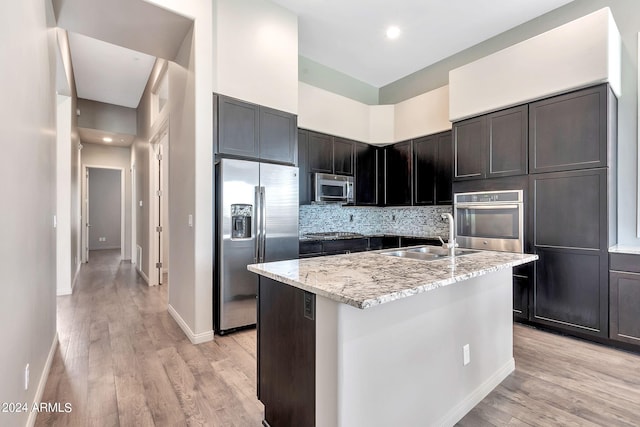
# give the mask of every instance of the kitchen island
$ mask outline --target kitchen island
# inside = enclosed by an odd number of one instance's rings
[[[512,267],[536,260],[534,255],[479,251],[461,256],[424,261],[372,252],[250,265],[247,269],[260,275],[258,313],[258,396],[265,405],[265,425],[275,427],[294,425],[307,426],[404,426],[453,425],[505,378],[515,367],[512,351]]]

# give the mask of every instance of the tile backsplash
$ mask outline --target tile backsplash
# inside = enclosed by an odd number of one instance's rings
[[[452,206],[387,207],[346,207],[330,204],[327,205],[302,205],[299,209],[299,232],[302,237],[305,233],[339,231],[360,233],[365,235],[380,234],[392,234],[412,236],[441,236],[446,237],[448,233],[448,223],[440,217],[442,213],[452,213]]]

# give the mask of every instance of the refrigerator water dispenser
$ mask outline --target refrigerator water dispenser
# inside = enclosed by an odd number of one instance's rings
[[[253,237],[251,228],[252,220],[252,214],[253,206],[249,204],[231,204],[231,239],[245,239]]]

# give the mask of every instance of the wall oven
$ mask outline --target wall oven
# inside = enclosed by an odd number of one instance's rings
[[[523,190],[508,190],[506,191],[495,191],[464,193],[456,193],[454,199],[454,211],[456,226],[457,241],[460,247],[522,253],[524,249],[524,215]]]
[[[314,200],[317,203],[340,203],[342,204],[353,203],[353,185],[354,181],[353,177],[349,176],[315,173],[314,176],[314,191],[315,195]]]

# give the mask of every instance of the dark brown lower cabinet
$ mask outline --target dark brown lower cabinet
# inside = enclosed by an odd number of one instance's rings
[[[264,420],[270,427],[297,426],[307,426],[311,427],[315,425],[315,348],[316,337],[315,316],[315,296],[304,291],[260,276],[258,296],[257,350],[258,360],[258,397],[265,406]]]
[[[614,340],[640,345],[640,255],[626,254],[610,254],[610,295],[609,306],[610,326],[609,337]]]
[[[514,319],[528,320],[529,312],[529,299],[530,281],[532,268],[532,264],[521,265],[513,268],[513,309]]]
[[[535,264],[530,320],[570,332],[604,338],[608,337],[609,319],[608,247],[615,236],[615,216],[611,214],[613,199],[609,197],[611,181],[608,168],[529,175],[529,202],[532,209],[528,215],[532,234],[532,249],[540,258]]]
[[[604,337],[608,336],[608,283],[607,264],[602,262],[602,255],[597,251],[549,248],[536,248],[539,259],[536,263],[533,309],[534,320],[548,325],[577,332]]]

